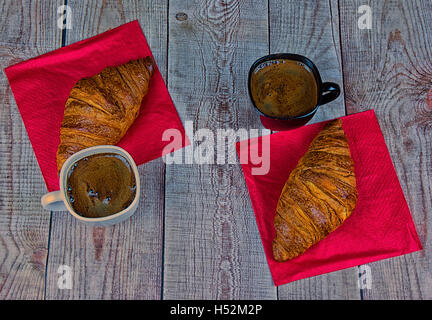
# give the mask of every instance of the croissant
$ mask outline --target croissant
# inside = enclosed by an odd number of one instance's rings
[[[154,60],[149,56],[142,59],[132,60],[125,64],[114,67],[108,67],[98,74],[92,77],[79,80],[72,89],[65,105],[64,117],[60,129],[60,142],[57,153],[57,167],[59,171],[68,157],[77,152],[88,147],[107,144],[113,145],[120,141],[137,117],[139,112],[142,100],[149,90],[149,83],[155,68]]]
[[[329,122],[311,143],[308,150],[291,173],[282,190],[277,206],[274,224],[276,234],[272,244],[274,260],[281,262],[294,258],[305,252],[311,246],[324,238],[342,224],[351,214],[356,206],[358,195],[356,187],[356,179],[354,171],[354,165],[349,148],[348,141],[342,128],[342,123],[339,119]]]

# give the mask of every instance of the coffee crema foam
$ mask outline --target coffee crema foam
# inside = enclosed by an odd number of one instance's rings
[[[127,208],[134,201],[136,194],[136,184],[135,175],[130,163],[126,158],[119,154],[113,153],[102,153],[88,156],[79,160],[72,165],[68,172],[66,186],[67,190],[68,200],[75,212],[84,217],[96,218],[108,216],[119,212]]]
[[[266,115],[281,118],[299,116],[311,112],[317,104],[318,98],[318,90],[316,81],[312,70],[306,65],[299,61],[284,59],[277,59],[264,62],[257,67],[254,71],[251,78],[251,93],[256,106],[260,111]]]

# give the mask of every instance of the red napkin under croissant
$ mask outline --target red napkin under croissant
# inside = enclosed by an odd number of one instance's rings
[[[133,21],[88,39],[70,45],[29,60],[18,63],[5,69],[9,82],[49,192],[59,189],[56,155],[60,142],[60,129],[64,115],[66,102],[70,95],[71,90],[79,79],[98,75],[104,68],[122,65],[128,62],[149,56],[153,57],[147,42],[137,21]],[[180,119],[156,63],[155,68],[149,84],[148,92],[142,101],[140,111],[136,119],[121,139],[117,144],[131,154],[137,165],[159,158],[168,152],[173,152],[176,148],[168,150],[164,149],[171,142],[162,140],[163,133],[168,129],[175,130],[182,136],[182,144],[177,149],[186,146],[189,142]]]
[[[272,244],[275,237],[274,219],[280,194],[290,174],[300,159],[307,151],[311,142],[324,127],[327,122],[312,124],[294,130],[278,132],[268,137],[270,143],[269,170],[265,175],[254,175],[252,169],[257,168],[260,162],[252,158],[242,166],[264,249],[274,283],[280,285],[293,281],[408,253],[422,249],[412,218],[373,109],[365,112],[342,117],[342,126],[347,138],[354,165],[358,195],[357,205],[352,213],[336,230],[295,258],[284,262],[277,262],[273,256]],[[261,149],[262,137],[238,143],[237,148],[239,155],[247,153],[252,157]]]

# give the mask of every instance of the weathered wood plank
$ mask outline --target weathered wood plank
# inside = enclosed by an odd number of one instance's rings
[[[57,14],[57,8],[65,2],[61,0],[50,0],[46,1],[40,0],[20,0],[12,1],[2,0],[0,3],[0,9],[2,13],[0,21],[0,44],[7,45],[12,48],[23,47],[33,48],[37,49],[46,48],[50,50],[60,46],[61,42],[61,31],[57,26],[57,18],[61,16]],[[43,50],[44,52],[49,50]]]
[[[139,209],[130,220],[111,227],[89,227],[77,222],[70,216],[65,213],[54,214],[52,221],[51,243],[47,276],[47,299],[160,299],[161,293],[163,217],[164,203],[164,178],[165,168],[163,160],[159,159],[138,167],[142,181],[142,191]],[[163,76],[166,76],[166,44],[167,40],[166,25],[167,8],[165,2],[150,1],[67,1],[73,13],[73,29],[66,32],[66,45],[97,34],[130,21],[138,19]],[[59,290],[57,286],[58,267],[63,264],[71,266],[73,273],[73,290]]]
[[[330,1],[310,0],[306,1],[284,0],[270,0],[270,53],[286,52],[304,55],[311,59],[319,69],[323,82],[328,81],[334,82],[340,85],[343,92],[343,85],[341,59],[340,54],[338,5],[337,1]],[[360,293],[357,282],[358,278],[358,271],[356,267],[297,281],[278,288],[278,299],[360,299]],[[345,115],[344,96],[342,92],[340,97],[334,101],[321,107],[310,123],[317,122]]]
[[[177,164],[167,165],[166,184],[166,196],[164,286],[164,299],[276,299],[276,290],[271,280],[241,167],[237,164]],[[193,129],[207,128],[215,134],[217,129],[262,128],[248,98],[247,87],[247,76],[250,65],[259,57],[268,53],[268,30],[267,3],[263,1],[169,1],[169,36],[168,77],[169,89],[183,121],[193,121]]]
[[[432,212],[432,111],[425,101],[428,92],[432,86],[432,36],[429,31],[432,23],[432,3],[428,1],[370,1],[348,0],[340,2],[342,47],[345,85],[348,114],[374,108],[376,113],[401,184],[413,216],[420,239],[424,247],[423,251],[370,264],[372,280],[372,288],[363,290],[363,298],[368,299],[432,299],[431,255],[432,251],[432,220],[429,216]],[[372,10],[372,30],[358,29],[356,20],[361,16],[357,12],[359,5],[368,4]]]
[[[47,191],[24,126],[6,77],[3,70],[0,76],[0,299],[42,299],[44,295],[46,261],[48,249],[48,244],[50,213],[43,210],[40,204],[40,197]],[[0,20],[0,61],[1,69],[19,62],[28,59],[59,47],[61,43],[61,30],[57,29],[56,22],[56,10],[61,1],[0,1],[2,16]]]

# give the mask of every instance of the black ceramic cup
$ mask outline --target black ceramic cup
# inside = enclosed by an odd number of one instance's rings
[[[249,71],[248,80],[248,89],[250,98],[254,107],[260,115],[260,119],[263,125],[268,129],[275,131],[287,130],[297,128],[307,123],[313,116],[321,105],[323,105],[336,99],[340,94],[340,88],[338,84],[331,82],[322,82],[321,77],[315,64],[309,59],[301,55],[288,53],[279,53],[265,56],[260,58],[253,63]],[[277,117],[268,115],[262,112],[256,105],[252,95],[251,86],[251,80],[253,72],[262,64],[268,61],[277,60],[282,60],[300,61],[301,62],[310,68],[315,79],[317,87],[317,103],[312,111],[293,117]]]

